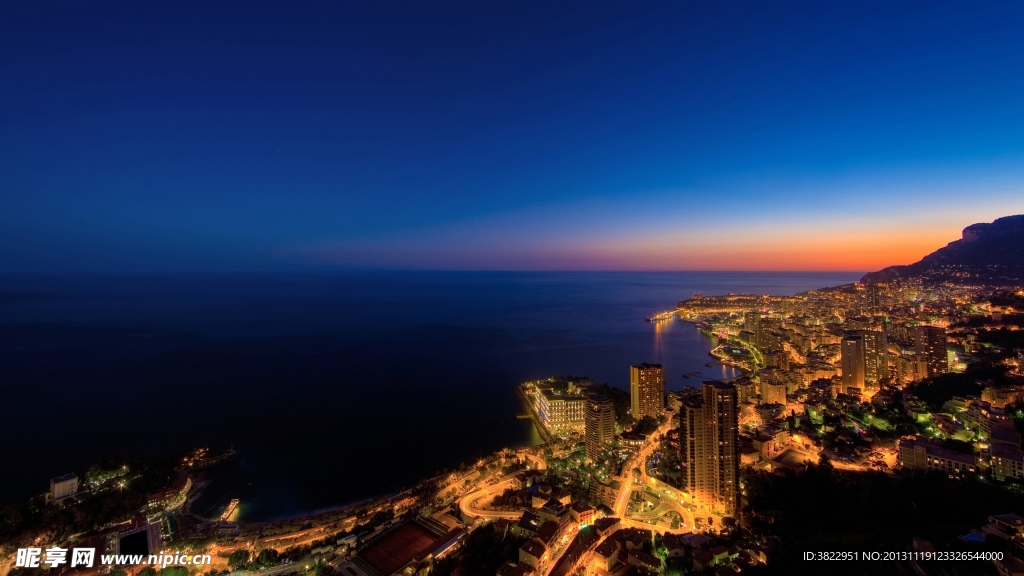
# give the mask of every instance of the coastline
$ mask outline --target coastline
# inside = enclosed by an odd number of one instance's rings
[[[554,438],[542,423],[532,404],[529,400],[522,388],[522,383],[513,386],[514,391],[522,406],[526,409],[526,413],[528,414],[533,425],[542,439],[544,444],[552,442]]]
[[[756,371],[737,363],[727,356],[719,356],[713,353],[717,348],[717,346],[707,353],[721,364],[739,370],[743,376],[751,376]],[[677,308],[676,313],[680,321],[695,325],[698,331],[706,336],[713,338],[720,344],[729,342],[723,340],[716,335],[704,330],[699,327],[700,322],[688,318],[684,318],[679,314]]]

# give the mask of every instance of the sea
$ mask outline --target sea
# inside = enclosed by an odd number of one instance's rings
[[[69,472],[83,474],[90,463],[104,458],[134,455],[174,458],[195,447],[239,450],[239,460],[203,473],[209,483],[192,507],[194,512],[216,517],[232,498],[240,499],[240,520],[259,521],[296,517],[398,490],[499,449],[540,443],[531,421],[515,418],[522,410],[512,390],[518,382],[560,375],[582,376],[628,390],[630,364],[661,362],[668,390],[738,375],[731,367],[706,367],[712,343],[691,324],[677,320],[649,324],[645,318],[696,294],[753,293],[783,295],[856,281],[861,273],[623,272],[359,272],[132,275],[0,275],[0,463],[0,503],[46,492],[49,478]]]

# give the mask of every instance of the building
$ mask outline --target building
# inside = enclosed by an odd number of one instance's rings
[[[78,491],[78,479],[75,474],[70,473],[50,479],[50,489],[46,496],[47,503],[59,503],[74,496]]]
[[[159,492],[147,494],[147,506],[150,508],[161,508],[167,510],[173,510],[181,507],[185,502],[193,484],[184,469],[178,468],[176,472],[175,478],[169,486]]]
[[[862,390],[869,386],[877,387],[878,383],[889,378],[888,340],[885,332],[870,330],[853,330],[846,333],[840,345],[842,368],[842,392],[846,393],[848,388],[856,388]]]
[[[926,368],[926,377],[930,378],[948,372],[947,341],[945,328],[933,326],[917,326],[915,332],[915,354],[925,362]]]
[[[548,552],[547,547],[538,539],[532,539],[523,544],[520,548],[519,553],[519,562],[529,566],[535,570],[539,567],[541,563],[547,560]]]
[[[578,526],[584,526],[593,524],[597,517],[597,512],[595,508],[587,504],[580,502],[574,502],[569,507],[569,511],[572,521]]]
[[[761,384],[761,404],[780,404],[785,406],[787,402],[786,396],[787,392],[787,388],[786,383],[781,380],[772,378],[763,378]]]
[[[146,556],[157,553],[162,550],[159,524],[146,524],[139,526],[135,526],[131,530],[117,534],[115,552],[119,555],[139,555]]]
[[[756,387],[754,381],[748,377],[742,377],[732,382],[732,384],[736,387],[738,395],[738,402],[742,404],[750,402],[755,402],[758,400],[756,392]]]
[[[789,431],[769,426],[757,431],[754,435],[752,439],[753,448],[758,451],[759,461],[773,458],[783,450],[789,438]]]
[[[864,340],[858,334],[848,334],[841,343],[842,392],[846,393],[849,388],[856,388],[863,391],[865,381]]]
[[[879,331],[865,330],[860,332],[863,343],[864,378],[866,383],[876,384],[889,378],[888,343],[886,333]]]
[[[614,506],[617,495],[621,486],[618,480],[612,479],[607,485],[596,481],[591,483],[590,490],[591,497],[610,508]]]
[[[750,333],[751,344],[757,345],[760,339],[761,327],[761,313],[756,311],[748,311],[743,314],[744,321],[743,330]]]
[[[990,403],[991,407],[1001,408],[1005,408],[1007,404],[1011,404],[1024,402],[1024,387],[1014,386],[1002,388],[998,388],[989,386],[982,390],[981,399],[986,402]]]
[[[406,576],[427,572],[435,561],[443,558],[459,548],[467,533],[461,528],[450,529],[445,525],[430,518],[421,517],[398,524],[371,540],[354,556],[343,560],[338,566],[338,574],[358,576]]]
[[[951,451],[925,439],[918,437],[901,439],[899,445],[899,462],[901,466],[912,469],[931,470],[936,470],[954,474],[974,473],[977,469],[977,459],[974,455],[963,454]]]
[[[725,514],[734,514],[738,506],[739,488],[738,407],[737,391],[734,386],[717,381],[703,382],[700,397],[687,400],[680,411],[680,430],[681,458],[685,466],[686,489],[696,500]]]
[[[604,448],[614,440],[615,428],[615,412],[614,403],[609,398],[596,394],[591,394],[587,398],[585,417],[585,438],[587,459],[597,460]]]
[[[577,395],[561,394],[552,389],[543,389],[536,395],[535,408],[542,422],[551,432],[556,434],[572,432],[584,432],[585,422],[586,398]]]
[[[765,353],[764,356],[766,366],[776,368],[783,370],[789,370],[790,366],[790,358],[788,353],[784,350],[775,349]]]
[[[927,363],[922,359],[912,354],[901,354],[895,358],[895,379],[898,384],[907,384],[924,379],[927,375]]]
[[[1020,479],[1024,478],[1024,456],[1021,451],[1019,444],[1013,446],[999,443],[1001,444],[992,444],[990,448],[991,460],[991,470],[994,478],[998,480],[1013,479]]]
[[[630,366],[631,414],[638,420],[646,416],[659,417],[664,410],[665,406],[664,381],[662,365],[645,363],[637,365]]]

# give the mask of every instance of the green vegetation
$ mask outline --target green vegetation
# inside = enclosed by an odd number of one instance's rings
[[[670,441],[667,435],[661,442],[657,450],[657,454],[660,454],[656,467],[653,471],[653,475],[659,480],[674,487],[682,487],[682,464],[678,450],[678,446]]]
[[[1006,350],[1019,349],[1024,349],[1024,331],[1020,330],[1012,330],[1005,327],[997,329],[980,329],[977,333],[977,338],[979,342],[997,346]]]
[[[228,565],[234,570],[238,570],[243,567],[248,565],[251,557],[250,552],[246,549],[240,549],[233,552],[228,559]]]
[[[964,454],[973,454],[975,453],[973,445],[969,442],[964,441],[951,438],[947,438],[942,443],[942,447],[952,451]]]
[[[329,564],[317,564],[312,571],[313,576],[335,576],[337,572],[334,567]]]
[[[800,555],[803,551],[850,550],[904,550],[914,536],[933,542],[940,549],[962,545],[956,538],[985,524],[989,515],[1024,510],[1024,495],[1014,494],[998,486],[975,478],[953,479],[938,473],[902,473],[897,478],[878,472],[846,472],[836,470],[825,460],[802,473],[775,474],[751,470],[745,474],[746,492],[756,531],[779,536],[782,543],[777,557],[770,568],[773,573],[797,573],[807,568]],[[840,568],[865,574],[865,565],[852,563]],[[758,519],[768,517],[770,511],[779,519],[771,523]],[[890,568],[879,563],[871,572]]]
[[[278,551],[272,548],[270,549],[265,549],[260,551],[254,560],[254,565],[259,568],[274,566],[280,563],[280,555]]]
[[[1024,438],[1024,404],[1008,404],[1005,408],[1007,416],[1013,419],[1015,428],[1017,432],[1022,434]]]
[[[80,503],[72,506],[48,506],[39,498],[12,502],[0,509],[0,545],[18,543],[24,540],[30,540],[38,533],[46,531],[52,534],[51,541],[59,541],[71,534],[96,529],[102,526],[130,518],[146,505],[146,494],[158,491],[169,485],[175,475],[171,462],[148,458],[124,458],[108,460],[90,467],[86,477],[108,478],[104,484],[92,488],[93,492],[84,494]],[[112,476],[109,471],[117,469],[117,473]]]
[[[916,396],[925,402],[934,410],[939,410],[945,402],[956,396],[980,395],[985,382],[998,386],[1012,384],[1013,380],[1007,376],[1008,367],[1003,365],[983,363],[971,363],[964,373],[949,373],[925,380],[910,387],[910,391]]]
[[[462,566],[465,576],[492,576],[503,563],[508,560],[518,560],[519,547],[527,540],[507,534],[501,534],[495,529],[494,524],[490,524],[474,531],[468,536],[463,546],[456,552],[437,562],[432,573],[435,576],[448,576],[457,567]]]
[[[599,472],[599,467],[586,461],[585,447],[582,443],[577,446],[563,458],[552,458],[548,460],[548,466],[543,482],[557,490],[565,490],[571,493],[573,502],[590,502],[590,485],[595,475]]]
[[[635,423],[635,419],[629,414],[631,403],[630,393],[607,384],[593,385],[588,390],[595,393],[600,394],[612,400],[615,408],[616,420],[617,425],[623,430],[628,429]]]

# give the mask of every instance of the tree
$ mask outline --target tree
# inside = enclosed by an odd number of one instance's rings
[[[250,552],[245,549],[235,550],[229,557],[228,563],[232,570],[237,570],[249,563],[250,557]]]
[[[275,549],[269,548],[260,551],[255,560],[255,564],[259,567],[267,567],[275,565],[280,562],[280,553]]]
[[[941,446],[946,449],[959,453],[973,455],[974,453],[974,446],[969,442],[959,440],[952,438],[948,438],[943,441]]]
[[[834,470],[834,466],[833,466],[829,457],[822,451],[819,458],[818,466],[821,472],[825,475],[831,475]]]
[[[313,572],[314,576],[335,576],[337,573],[333,566],[329,564],[323,563],[325,564],[318,564],[314,567]]]

